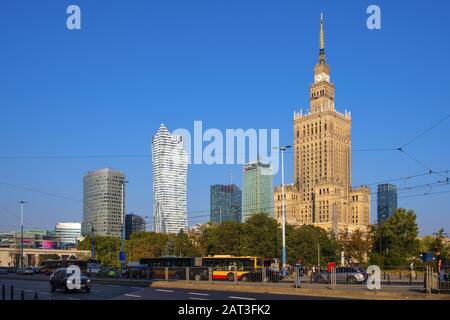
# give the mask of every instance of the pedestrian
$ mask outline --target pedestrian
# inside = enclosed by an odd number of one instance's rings
[[[435,251],[435,253],[436,265],[439,278],[439,281],[444,281],[444,275],[445,257],[443,257],[440,251],[440,248],[436,248]]]

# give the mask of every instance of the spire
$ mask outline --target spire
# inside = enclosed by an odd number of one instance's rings
[[[323,17],[323,13],[321,13],[320,24],[320,44],[319,59],[319,63],[323,64],[324,62],[325,64],[325,60],[324,41],[324,26]]]

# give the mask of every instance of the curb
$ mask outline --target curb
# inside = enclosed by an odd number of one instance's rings
[[[351,299],[356,300],[450,300],[450,295],[445,295],[441,294],[437,295],[428,295],[424,293],[409,293],[379,292],[359,291],[323,289],[295,288],[282,288],[258,286],[238,286],[215,284],[209,285],[209,284],[169,282],[170,283],[160,282],[155,282],[151,284],[152,287],[167,288],[190,289],[216,291],[228,291],[254,293],[285,295],[295,295],[310,296]]]

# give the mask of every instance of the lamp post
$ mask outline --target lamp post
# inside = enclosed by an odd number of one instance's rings
[[[91,256],[92,260],[95,260],[95,230],[93,226],[92,225],[91,223],[91,238],[92,236],[91,243],[92,247],[91,252]]]
[[[121,184],[121,225],[120,246],[120,251],[119,258],[121,266],[121,270],[120,275],[122,278],[122,273],[124,269],[126,260],[124,259],[125,253],[124,249],[125,229],[125,224],[124,195],[124,190],[125,184],[129,182],[127,181],[122,181]]]
[[[288,145],[286,146],[276,147],[273,149],[279,149],[281,152],[281,158],[282,156],[281,164],[282,184],[281,182],[282,192],[282,272],[283,276],[287,276],[286,257],[286,219],[285,201],[284,184],[284,152],[288,149],[292,147]]]
[[[19,263],[20,267],[23,267],[23,263],[24,247],[23,235],[23,231],[24,217],[23,219],[24,213],[24,204],[28,203],[24,201],[19,201],[21,208],[21,236],[20,255],[20,261]]]

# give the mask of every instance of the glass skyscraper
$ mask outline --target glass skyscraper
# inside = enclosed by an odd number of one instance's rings
[[[211,216],[210,218],[211,222],[219,224],[224,221],[233,221],[242,222],[241,213],[242,193],[238,186],[233,184],[229,185],[212,185],[210,188],[210,212]]]
[[[187,152],[184,149],[184,143],[181,136],[171,134],[166,127],[162,124],[153,139],[152,144],[153,176],[153,206],[154,228],[155,232],[172,233],[177,233],[181,230],[187,231],[187,180],[188,158]]]
[[[243,220],[244,222],[252,215],[256,213],[265,213],[272,217],[273,217],[273,202],[274,198],[273,193],[273,177],[271,165],[258,161],[257,162],[249,163],[244,165],[243,192]]]
[[[390,184],[380,184],[377,188],[377,215],[378,223],[382,223],[395,213],[397,209],[397,186]]]
[[[136,232],[145,232],[146,230],[146,222],[144,218],[138,215],[134,214],[127,214],[125,217],[125,239],[129,240],[132,234]]]

